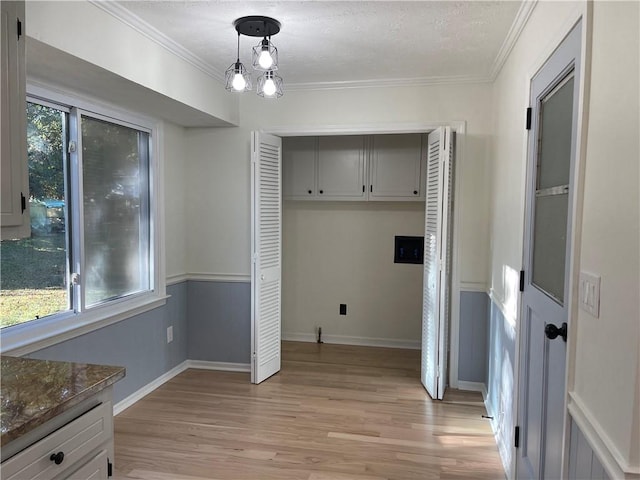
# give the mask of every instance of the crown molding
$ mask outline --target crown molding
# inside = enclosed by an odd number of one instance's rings
[[[167,50],[169,52],[193,66],[216,80],[220,82],[224,82],[224,75],[214,68],[204,60],[193,53],[182,45],[170,38],[116,1],[98,0],[88,0],[88,2],[99,8],[144,36]]]
[[[538,0],[524,0],[521,5],[502,45],[494,61],[489,74],[488,81],[492,82],[496,79],[508,57],[520,36],[532,12],[536,5]]]
[[[459,76],[442,76],[405,79],[398,78],[392,79],[366,80],[326,82],[295,83],[285,84],[286,90],[324,90],[339,89],[362,88],[397,87],[413,87],[455,84],[490,83],[493,80],[488,76],[482,75],[463,75]]]

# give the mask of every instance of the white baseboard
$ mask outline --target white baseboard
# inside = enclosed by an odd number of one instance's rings
[[[335,335],[322,335],[322,343],[334,344],[380,347],[392,348],[421,349],[421,344],[420,340],[390,339],[380,338],[362,337]],[[299,333],[282,333],[282,339],[286,341],[294,341],[315,343],[317,340],[315,334]]]
[[[190,368],[199,369],[238,372],[250,372],[250,364],[246,363],[213,362],[196,360],[185,360],[185,361],[141,388],[114,405],[112,414],[117,415],[143,398],[177,375]]]
[[[235,372],[249,372],[251,371],[249,363],[238,363],[220,362],[216,362],[196,360],[187,360],[188,368],[200,369],[209,370],[226,371]]]
[[[188,368],[188,359],[141,388],[114,405],[112,414],[117,415],[134,404],[141,399],[152,392],[171,379]]]
[[[568,412],[588,442],[591,448],[600,461],[610,478],[631,479],[636,479],[640,478],[640,465],[633,465],[628,462],[607,434],[596,418],[589,410],[576,392],[569,392]]]

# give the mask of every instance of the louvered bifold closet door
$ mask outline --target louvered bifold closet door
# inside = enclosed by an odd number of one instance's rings
[[[252,229],[251,233],[252,255],[252,348],[251,376],[252,383],[260,383],[280,370],[281,360],[281,221],[282,214],[281,169],[281,138],[259,132],[252,132]]]
[[[450,224],[449,218],[452,178],[449,166],[452,152],[450,146],[451,132],[450,127],[441,127],[429,134],[427,153],[427,180],[425,214],[423,301],[421,382],[432,398],[441,400],[444,394],[446,363],[448,318],[448,290],[449,276],[447,271]]]

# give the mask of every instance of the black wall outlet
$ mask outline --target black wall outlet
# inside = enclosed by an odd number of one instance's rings
[[[340,315],[346,315],[347,313],[347,305],[345,304],[340,304],[339,311]]]

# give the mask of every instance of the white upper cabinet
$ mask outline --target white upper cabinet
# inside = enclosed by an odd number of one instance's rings
[[[355,135],[310,137],[291,137],[283,139],[283,196],[288,200],[365,201],[424,201],[424,193],[426,181],[426,151],[423,146],[426,135],[420,134],[392,134],[388,135],[361,136]]]
[[[422,134],[392,134],[390,135],[376,135],[371,138],[370,161],[370,185],[369,200],[382,200],[386,201],[424,199],[423,176],[424,171],[422,157]]]
[[[344,200],[361,200],[366,198],[365,173],[365,136],[329,136],[318,138],[318,195],[319,199]]]
[[[1,169],[0,173],[1,185],[1,215],[2,239],[22,238],[30,235],[30,223],[28,205],[28,175],[26,153],[26,102],[24,14],[25,6],[23,1],[1,1],[0,5],[1,13],[1,40],[0,44],[1,58],[0,72],[2,97],[0,102],[1,116],[0,123],[1,139]]]
[[[317,195],[317,158],[318,154],[317,145],[317,137],[288,137],[283,139],[283,194],[285,198],[293,200],[305,200],[314,199]]]

